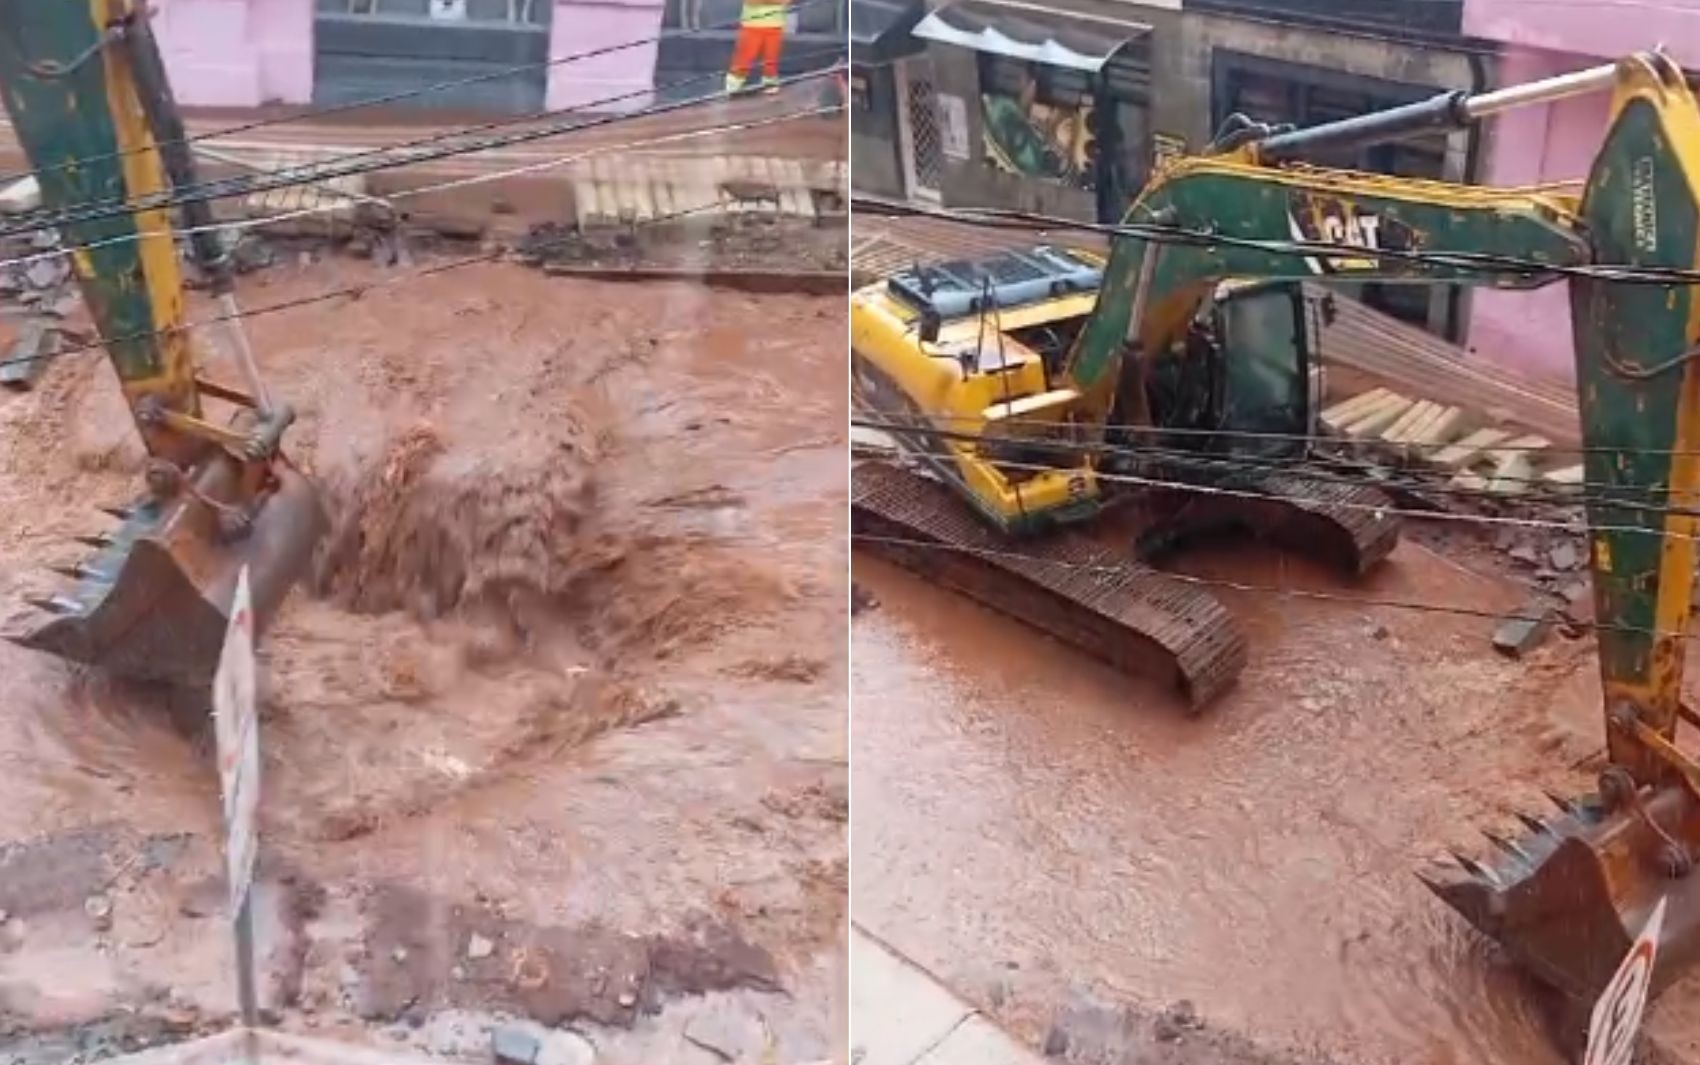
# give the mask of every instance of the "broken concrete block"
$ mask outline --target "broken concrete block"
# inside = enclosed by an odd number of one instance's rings
[[[43,319],[33,318],[22,324],[17,339],[0,362],[0,385],[16,391],[29,391],[43,374],[59,349],[60,333]]]
[[[1507,495],[1517,495],[1529,491],[1534,480],[1532,461],[1527,452],[1507,452],[1508,457],[1497,463],[1486,487],[1491,492]]]
[[[1540,645],[1550,632],[1554,618],[1553,613],[1546,605],[1544,600],[1529,602],[1513,616],[1504,619],[1495,631],[1492,640],[1494,648],[1502,654],[1512,658],[1520,658]]]
[[[31,176],[9,184],[0,193],[0,213],[15,214],[36,210],[41,204],[40,187],[35,177]]]
[[[1392,394],[1385,388],[1378,388],[1336,404],[1324,410],[1321,416],[1323,422],[1330,430],[1339,431],[1363,414],[1372,406]]]
[[[1512,434],[1503,430],[1484,428],[1468,435],[1456,443],[1439,451],[1429,459],[1432,464],[1444,469],[1460,470],[1482,457],[1481,453],[1487,448],[1507,440]]]
[[[512,1025],[503,1025],[494,1029],[491,1034],[491,1050],[493,1060],[501,1065],[535,1065],[541,1044],[537,1037],[525,1029]]]
[[[1559,491],[1578,492],[1583,488],[1585,473],[1583,464],[1573,465],[1546,471],[1539,476],[1543,484]]]

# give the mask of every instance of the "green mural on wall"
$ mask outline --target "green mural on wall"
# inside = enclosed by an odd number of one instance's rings
[[[1027,177],[1061,182],[1087,191],[1096,185],[1096,151],[1093,135],[1093,99],[1085,95],[1077,106],[1039,102],[1036,82],[1029,78],[1018,93],[988,92],[981,95],[985,156],[989,164],[1003,171]]]

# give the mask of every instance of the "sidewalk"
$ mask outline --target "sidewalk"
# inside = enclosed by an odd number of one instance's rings
[[[1038,1065],[1043,1060],[996,1027],[922,970],[906,961],[857,926],[850,937],[851,967],[852,1062],[856,1065]]]

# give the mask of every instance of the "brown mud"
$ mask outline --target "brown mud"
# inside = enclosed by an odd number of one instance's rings
[[[1515,836],[1517,810],[1544,811],[1543,787],[1565,794],[1591,788],[1585,766],[1601,749],[1599,688],[1591,640],[1558,638],[1520,663],[1491,650],[1492,620],[1221,589],[1251,638],[1251,660],[1235,691],[1195,720],[1163,689],[1102,668],[1014,623],[858,553],[855,652],[856,922],[900,948],[1031,1045],[1072,1061],[1337,1062],[1347,1065],[1558,1065],[1536,996],[1507,960],[1426,890],[1413,873],[1452,848],[1480,854],[1483,828]],[[1452,534],[1414,531],[1383,568],[1357,588],[1294,557],[1246,543],[1181,551],[1168,565],[1201,576],[1297,589],[1516,610],[1528,594],[1486,547]],[[1678,1016],[1688,985],[1675,986],[1656,1005],[1648,1028],[1668,1048],[1700,1029]],[[1200,1030],[1158,1040],[1153,1027],[1176,1000],[1195,1002]]]
[[[844,794],[842,300],[713,293],[689,284],[602,284],[501,264],[463,268],[328,304],[249,320],[250,335],[273,390],[299,409],[289,451],[323,486],[334,524],[305,589],[290,598],[262,644],[261,944],[264,1002],[285,1025],[336,1028],[443,1006],[542,1011],[550,1023],[633,1025],[677,996],[737,987],[757,994],[785,1037],[782,1061],[825,1056],[843,917],[844,853]],[[0,844],[29,857],[0,865],[0,1020],[12,1035],[100,1024],[121,1009],[147,1021],[149,1039],[225,1022],[235,1005],[219,869],[217,788],[204,729],[182,729],[156,693],[115,685],[9,645],[0,648]],[[0,402],[0,583],[8,594],[44,583],[43,565],[77,557],[68,537],[104,527],[96,507],[133,494],[142,457],[107,366],[88,355],[57,362],[35,391]],[[256,306],[388,276],[375,264],[335,258],[246,278],[242,298]],[[626,961],[623,982],[559,962],[589,944]],[[473,930],[492,942],[488,956],[465,957]]]

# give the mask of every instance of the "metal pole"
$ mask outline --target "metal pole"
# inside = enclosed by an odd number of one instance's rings
[[[1474,120],[1511,109],[1609,89],[1614,85],[1617,68],[1615,63],[1600,66],[1467,97],[1462,102],[1467,118]]]
[[[252,903],[252,890],[244,896],[243,901],[235,916],[235,931],[237,983],[240,1010],[243,1025],[250,1030],[258,1028],[259,1022],[254,960],[254,937]]]

